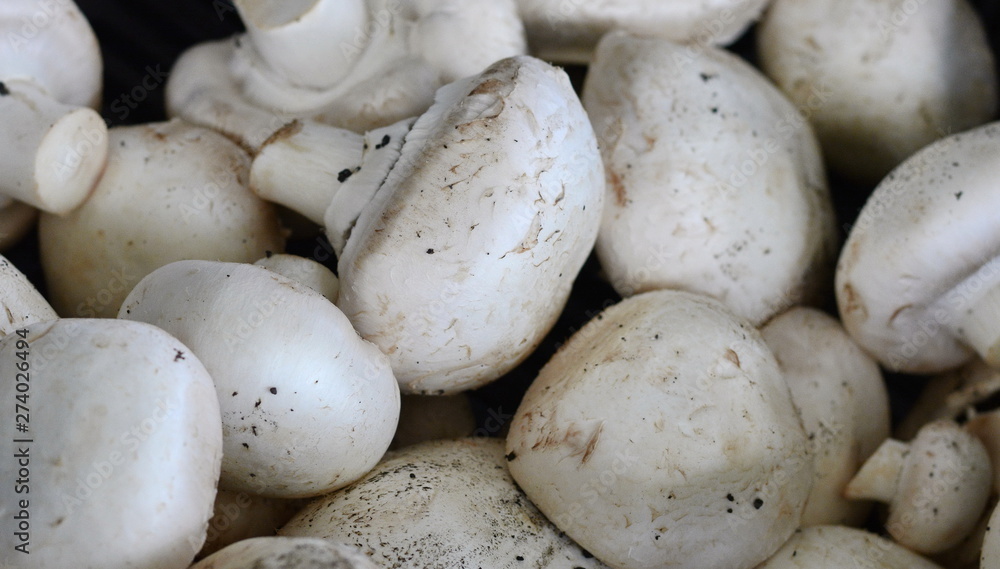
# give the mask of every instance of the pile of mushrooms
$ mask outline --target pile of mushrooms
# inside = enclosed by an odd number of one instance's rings
[[[27,569],[79,566],[163,569],[447,567],[636,569],[838,567],[957,569],[1000,565],[1000,133],[995,38],[967,1],[827,0],[234,0],[242,32],[187,48],[172,66],[159,122],[113,126],[101,116],[101,45],[73,1],[5,0],[0,13],[0,139],[0,334],[0,397],[11,410],[0,425],[0,565]],[[36,225],[37,259],[11,245]],[[924,382],[925,392],[908,406],[893,389]],[[759,57],[725,45],[754,35]]]

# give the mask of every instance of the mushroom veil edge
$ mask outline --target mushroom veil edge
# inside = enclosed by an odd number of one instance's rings
[[[748,569],[770,557],[797,529],[812,485],[814,465],[804,428],[777,363],[758,332],[714,299],[686,292],[656,291],[633,296],[604,311],[580,330],[551,359],[528,390],[512,422],[506,448],[511,475],[546,516],[598,559],[617,569],[679,569],[709,567]]]

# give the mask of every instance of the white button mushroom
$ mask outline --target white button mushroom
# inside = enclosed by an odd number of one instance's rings
[[[166,90],[168,114],[220,130],[255,149],[272,133],[293,118],[315,118],[321,122],[361,132],[422,113],[432,103],[434,91],[443,84],[477,72],[501,58],[522,54],[526,51],[524,33],[514,0],[423,0],[411,3],[394,0],[305,0],[291,3],[259,0],[242,0],[236,4],[249,31],[246,36],[198,45],[186,52],[176,64]]]
[[[0,537],[4,559],[19,568],[100,567],[159,569],[182,569],[188,566],[204,539],[218,480],[222,449],[219,404],[208,372],[183,344],[160,329],[141,323],[112,320],[64,319],[33,324],[0,340],[0,365],[5,380],[0,385],[0,395],[12,408],[3,423],[0,465],[0,505],[7,527]],[[22,545],[27,556],[13,550]]]
[[[335,303],[339,294],[339,281],[330,269],[314,260],[290,254],[271,254],[252,263],[267,269],[291,279],[320,293],[331,302]]]
[[[426,443],[390,453],[375,469],[353,485],[316,500],[301,511],[278,533],[283,536],[314,537],[356,545],[380,567],[457,567],[503,569],[562,567],[597,569],[605,567],[566,536],[539,512],[512,480],[505,466],[503,441],[490,437]]]
[[[938,565],[884,538],[861,530],[835,526],[817,526],[796,531],[795,535],[774,555],[755,569],[838,569],[849,567],[856,569],[941,569]]]
[[[990,459],[982,443],[951,421],[936,421],[923,427],[912,442],[905,443],[892,439],[887,440],[865,464],[846,488],[844,494],[847,498],[876,500],[889,503],[889,515],[885,525],[888,532],[897,542],[916,552],[929,554],[941,552],[961,542],[974,528],[987,504],[992,483]]]
[[[367,556],[361,553],[354,547],[325,540],[310,538],[258,537],[236,543],[212,555],[193,565],[190,569],[378,569]]]
[[[0,307],[3,311],[0,315],[0,337],[10,334],[26,325],[38,322],[57,319],[57,314],[41,294],[28,279],[25,275],[4,257],[0,255]]]
[[[798,525],[813,480],[813,460],[802,424],[773,355],[755,330],[715,300],[685,292],[657,291],[631,297],[603,312],[581,329],[555,354],[529,388],[513,420],[506,444],[511,474],[536,505],[565,532],[606,564],[622,569],[725,567],[747,569],[765,560],[786,541]]]
[[[51,302],[60,315],[113,317],[127,294],[140,279],[159,266],[181,259],[205,259],[251,263],[271,251],[283,251],[285,239],[274,207],[253,194],[247,187],[250,159],[244,150],[218,133],[179,121],[115,128],[111,132],[112,151],[106,171],[87,202],[67,216],[43,215],[39,225],[41,259]]]
[[[997,108],[997,79],[994,60],[981,22],[967,0],[902,1],[898,0],[774,0],[759,27],[758,41],[761,66],[813,124],[831,169],[854,180],[873,185],[914,152],[946,134],[965,130],[992,120]]]
[[[480,386],[506,373],[531,353],[555,321],[595,240],[603,202],[603,169],[593,131],[565,73],[532,57],[502,60],[480,74],[443,86],[433,107],[413,124],[403,122],[366,134],[358,151],[334,152],[338,145],[357,148],[359,140],[305,125],[273,139],[253,164],[257,191],[323,222],[339,259],[340,293],[338,304],[361,334],[389,355],[395,374],[405,392],[430,394],[456,392]],[[279,170],[300,163],[268,158],[272,146],[278,155],[311,153],[300,142],[324,136],[336,167],[325,169],[308,200],[295,197],[295,184],[265,182],[283,179]],[[360,163],[350,161],[361,153]]]
[[[107,127],[99,114],[92,107],[98,106],[101,92],[102,64],[97,39],[84,16],[73,1],[41,2],[34,0],[4,0],[0,5],[0,31],[5,39],[0,45],[0,145],[4,150],[0,155],[0,193],[50,212],[64,214],[78,206],[91,191],[105,165],[108,151]]]
[[[833,214],[820,155],[811,130],[781,93],[745,61],[713,47],[691,54],[686,45],[614,32],[601,40],[585,84],[583,100],[599,139],[607,173],[607,201],[596,251],[613,286],[623,296],[662,288],[683,289],[719,298],[740,316],[758,325],[795,304],[819,300],[835,255],[836,239]]]
[[[793,402],[799,411],[815,457],[815,477],[811,493],[802,516],[801,526],[835,524],[856,526],[865,522],[871,504],[845,499],[842,494],[845,487],[868,457],[890,436],[889,398],[878,365],[851,340],[838,321],[818,310],[798,307],[772,319],[760,332],[773,352],[790,390]]]
[[[399,390],[386,358],[375,346],[359,338],[346,317],[333,304],[312,289],[266,269],[247,264],[181,260],[157,269],[137,284],[122,305],[118,317],[156,324],[188,345],[212,374],[221,404],[225,451],[219,488],[285,498],[316,496],[349,484],[372,468],[388,448],[399,417]]]
[[[996,191],[996,181],[1000,176],[1000,123],[995,123],[937,141],[902,163],[876,189],[863,208],[845,244],[836,273],[837,300],[843,323],[856,342],[890,370],[914,373],[932,373],[956,367],[971,359],[974,350],[991,366],[1000,366],[1000,256],[1000,237],[995,213],[1000,210],[1000,192]]]
[[[588,63],[601,36],[612,30],[621,29],[638,35],[668,39],[689,45],[689,52],[694,53],[709,46],[728,44],[737,38],[761,13],[769,0],[604,0],[597,2],[585,0],[518,0],[520,12],[524,22],[532,52],[543,59],[562,62]]]

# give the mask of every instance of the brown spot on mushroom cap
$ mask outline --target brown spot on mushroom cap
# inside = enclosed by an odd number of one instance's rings
[[[490,78],[476,86],[469,94],[469,96],[484,94],[503,94],[504,83],[498,79],[494,78]]]
[[[303,123],[299,120],[293,120],[293,121],[284,125],[273,133],[261,144],[260,149],[262,150],[269,145],[284,139],[290,138],[300,132],[303,128]]]
[[[615,196],[617,205],[624,208],[628,202],[625,188],[619,175],[614,170],[610,169],[608,170],[609,182],[610,184]]]
[[[738,368],[742,369],[739,356],[735,351],[731,349],[727,349],[725,356],[725,358],[732,362]]]
[[[843,308],[844,314],[856,312],[859,312],[862,320],[867,319],[868,315],[867,307],[862,303],[857,293],[851,283],[845,283],[843,286],[843,297],[845,301]]]

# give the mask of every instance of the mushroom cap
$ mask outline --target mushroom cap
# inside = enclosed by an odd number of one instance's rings
[[[997,75],[987,37],[974,9],[964,0],[922,0],[913,4],[892,0],[820,0],[816,1],[773,0],[757,31],[761,67],[799,108],[813,125],[830,168],[854,180],[873,185],[914,152],[947,133],[963,131],[991,120],[997,110]]]
[[[10,334],[26,325],[42,321],[53,320],[58,317],[54,310],[26,276],[5,257],[0,256],[0,306],[4,310],[0,315],[0,337]]]
[[[376,464],[390,444],[399,417],[399,391],[386,358],[375,346],[359,338],[345,316],[319,293],[286,277],[250,264],[192,261],[177,261],[154,271],[138,284],[121,306],[119,317],[156,324],[188,345],[212,374],[221,404],[225,451],[219,488],[285,498],[317,496],[353,482]]]
[[[479,75],[439,89],[435,105],[418,119],[403,145],[401,157],[354,226],[338,265],[342,288],[338,304],[360,333],[388,354],[403,391],[413,393],[449,393],[477,387],[504,374],[530,354],[555,322],[596,237],[603,197],[603,168],[591,126],[564,72],[536,59],[519,57],[499,61]]]
[[[607,174],[607,202],[595,251],[613,286],[622,296],[664,288],[683,289],[721,299],[738,315],[758,325],[795,304],[819,300],[836,252],[836,234],[832,209],[819,150],[808,124],[801,120],[792,105],[766,78],[743,60],[720,49],[708,48],[692,53],[690,46],[614,32],[602,39],[584,85],[583,102],[598,134]]]
[[[578,543],[607,564],[622,569],[710,567],[751,568],[775,552],[797,527],[813,480],[813,461],[802,425],[778,366],[759,334],[716,300],[686,292],[656,291],[633,296],[604,311],[580,330],[551,359],[527,391],[513,419],[507,441],[509,468],[516,481],[542,512]]]
[[[232,544],[195,564],[189,569],[377,569],[376,565],[354,547],[347,545],[314,538],[258,537]]]
[[[936,564],[883,537],[857,529],[828,525],[811,527],[797,530],[790,540],[766,562],[758,566],[757,569],[836,569],[847,567],[858,569],[941,569]]]
[[[4,0],[0,5],[0,29],[5,40],[0,43],[0,80],[17,79],[31,80],[41,87],[54,99],[64,104],[99,109],[102,86],[103,63],[97,39],[87,19],[72,0],[45,2],[34,0]]]
[[[28,432],[16,433],[13,414],[5,421],[0,476],[6,482],[0,490],[0,508],[8,517],[24,509],[29,512],[30,555],[19,555],[15,565],[22,568],[87,567],[139,567],[151,569],[186,569],[205,537],[207,520],[211,517],[222,452],[219,404],[208,372],[183,344],[165,332],[148,324],[107,319],[63,319],[27,325],[27,334],[12,334],[0,339],[0,363],[6,371],[25,361],[30,375]],[[15,402],[15,379],[12,373],[0,386],[5,401]],[[14,532],[5,531],[0,539],[7,560],[13,561]],[[29,490],[16,491],[18,477]],[[18,462],[17,453],[27,454],[26,464]]]
[[[356,545],[378,565],[386,567],[445,567],[506,569],[559,567],[604,568],[603,564],[591,557],[543,516],[518,487],[506,469],[502,440],[486,437],[425,443],[389,453],[375,469],[353,485],[318,499],[306,507],[279,531],[282,536],[317,537]]]
[[[524,21],[532,53],[546,60],[575,63],[587,63],[591,61],[595,47],[602,36],[618,28],[638,35],[661,38],[692,45],[693,50],[731,43],[759,16],[769,0],[603,0],[598,2],[583,0],[518,0],[521,16]]]
[[[172,261],[197,258],[251,263],[271,251],[283,251],[284,239],[275,209],[248,190],[249,157],[242,148],[218,133],[176,120],[168,122],[110,129],[111,150],[107,168],[87,202],[66,216],[42,215],[39,225],[41,259],[51,302],[60,315],[113,317],[131,288],[153,270]]]
[[[837,320],[816,309],[796,307],[771,320],[760,332],[773,353],[790,390],[793,402],[799,411],[815,457],[815,479],[802,518],[802,526],[837,524],[844,525],[861,525],[867,517],[871,504],[843,498],[843,490],[864,462],[890,434],[889,397],[878,365],[853,342]]]
[[[318,262],[304,257],[288,254],[273,254],[257,260],[253,264],[267,269],[291,279],[318,292],[331,302],[335,303],[339,294],[339,280],[330,269]]]
[[[890,370],[914,373],[935,373],[959,366],[972,358],[973,350],[952,330],[985,290],[1000,282],[1000,229],[994,212],[1000,211],[1000,192],[996,192],[996,181],[1000,176],[1000,123],[994,123],[934,142],[905,161],[880,183],[864,206],[842,250],[836,274],[837,301],[844,326],[859,345]]]

